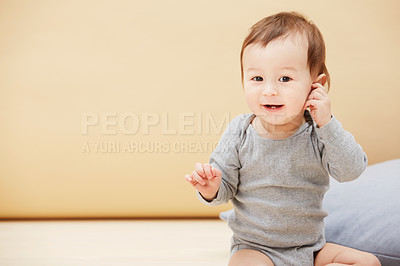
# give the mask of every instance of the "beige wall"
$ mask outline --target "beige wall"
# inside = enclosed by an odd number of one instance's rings
[[[325,37],[327,48],[328,67],[332,78],[331,96],[334,113],[363,146],[372,164],[400,157],[399,99],[400,95],[399,63],[400,59],[400,1],[388,1],[233,1],[229,0],[213,1],[52,1],[2,0],[0,7],[0,217],[79,217],[212,216],[229,207],[209,208],[198,202],[193,189],[184,182],[183,175],[192,171],[193,163],[200,161],[205,162],[220,136],[220,129],[227,126],[225,119],[247,111],[240,83],[239,53],[242,41],[251,25],[263,17],[279,11],[301,11],[316,22]],[[136,145],[139,150],[126,149],[129,144]],[[145,150],[153,145],[155,150]],[[96,144],[102,145],[96,152]]]

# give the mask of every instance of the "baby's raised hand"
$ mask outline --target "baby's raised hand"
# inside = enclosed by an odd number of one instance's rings
[[[305,109],[310,107],[310,113],[312,117],[319,127],[326,125],[330,121],[331,117],[331,103],[326,91],[324,87],[319,83],[312,83],[312,90],[305,104]]]
[[[206,163],[207,164],[195,163],[195,171],[193,171],[191,175],[185,175],[185,180],[189,182],[196,190],[200,192],[203,197],[207,200],[211,200],[215,198],[217,194],[221,181],[222,174],[220,170],[211,166],[210,164]]]

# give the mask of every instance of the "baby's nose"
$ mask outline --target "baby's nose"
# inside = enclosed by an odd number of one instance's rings
[[[278,92],[275,86],[273,85],[275,84],[266,84],[266,85],[263,90],[263,95],[266,96],[277,96],[278,94]]]

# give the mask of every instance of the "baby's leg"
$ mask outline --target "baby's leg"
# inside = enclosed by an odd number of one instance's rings
[[[250,249],[241,249],[239,250],[233,254],[229,262],[228,266],[242,266],[246,265],[253,266],[274,266],[274,265],[270,258],[262,253],[258,251]]]
[[[372,254],[343,246],[331,243],[326,243],[326,244],[317,255],[315,261],[315,266],[328,265],[334,266],[335,265],[352,265],[375,266],[379,266],[381,265],[378,259]]]

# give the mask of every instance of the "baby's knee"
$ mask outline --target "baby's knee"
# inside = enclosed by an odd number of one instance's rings
[[[381,264],[378,258],[374,255],[370,253],[365,253],[361,262],[360,261],[360,265],[371,266],[381,266]]]

